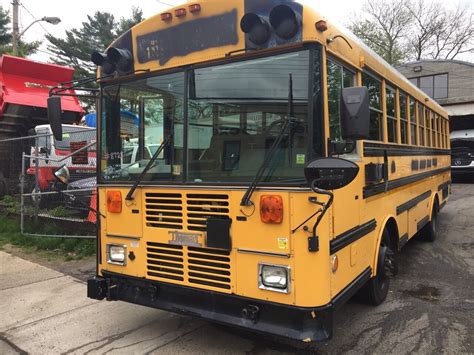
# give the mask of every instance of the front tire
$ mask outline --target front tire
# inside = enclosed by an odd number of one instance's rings
[[[359,300],[363,301],[365,303],[376,306],[384,302],[388,294],[390,282],[389,274],[396,266],[395,253],[391,245],[389,231],[385,229],[382,236],[377,263],[377,272],[362,288],[357,295]]]

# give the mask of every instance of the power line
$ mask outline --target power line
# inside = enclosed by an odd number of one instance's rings
[[[157,2],[163,5],[171,7],[173,7],[177,5],[173,5],[163,1],[159,0],[157,0]]]
[[[38,20],[23,4],[24,3],[20,3],[20,5],[35,21],[39,21]],[[41,27],[48,35],[52,36],[50,32],[46,29],[40,21],[38,23]]]

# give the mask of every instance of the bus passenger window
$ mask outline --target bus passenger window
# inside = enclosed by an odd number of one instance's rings
[[[419,103],[417,103],[418,111],[418,115],[419,135],[419,141],[421,146],[424,146],[425,144],[424,133],[425,135],[425,122],[423,112],[423,106]]]
[[[355,86],[355,74],[342,66],[328,59],[327,64],[327,78],[328,100],[328,109],[330,132],[330,138],[333,140],[341,140],[340,108],[340,99],[342,88]]]
[[[387,85],[386,90],[386,106],[387,114],[388,136],[388,142],[397,142],[397,115],[395,97],[395,93],[396,95],[395,89]]]
[[[370,139],[382,141],[383,139],[383,132],[382,119],[383,115],[381,98],[381,82],[377,79],[370,75],[364,72],[362,75],[362,85],[367,87],[369,92],[370,118]]]
[[[401,139],[401,143],[403,144],[407,144],[408,142],[408,119],[407,102],[407,98],[406,94],[400,91],[399,98],[400,108],[399,106],[400,112],[400,121]]]
[[[425,113],[426,131],[426,144],[429,148],[431,145],[431,130],[430,126],[431,122],[430,116],[430,110],[426,109],[425,108]]]
[[[411,144],[414,145],[418,145],[417,134],[416,135],[417,127],[416,117],[415,108],[415,101],[410,97],[410,114],[411,134]]]

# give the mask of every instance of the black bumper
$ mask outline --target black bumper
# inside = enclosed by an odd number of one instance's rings
[[[305,308],[284,305],[209,291],[156,282],[104,272],[104,278],[96,277],[88,280],[88,297],[95,299],[119,300],[200,318],[227,325],[238,327],[257,332],[304,342],[324,341],[332,338],[333,307],[329,305],[325,307]]]
[[[451,175],[456,176],[474,176],[474,167],[467,167],[461,168],[457,167],[451,169]]]

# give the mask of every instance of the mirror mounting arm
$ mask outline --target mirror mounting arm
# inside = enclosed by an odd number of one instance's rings
[[[312,231],[312,237],[317,237],[316,234],[316,230],[320,222],[332,204],[334,197],[333,193],[331,191],[318,188],[314,185],[318,182],[317,181],[316,179],[311,185],[311,189],[316,193],[325,195],[330,196],[328,200],[323,206],[320,214],[319,214],[317,219],[313,226]]]

